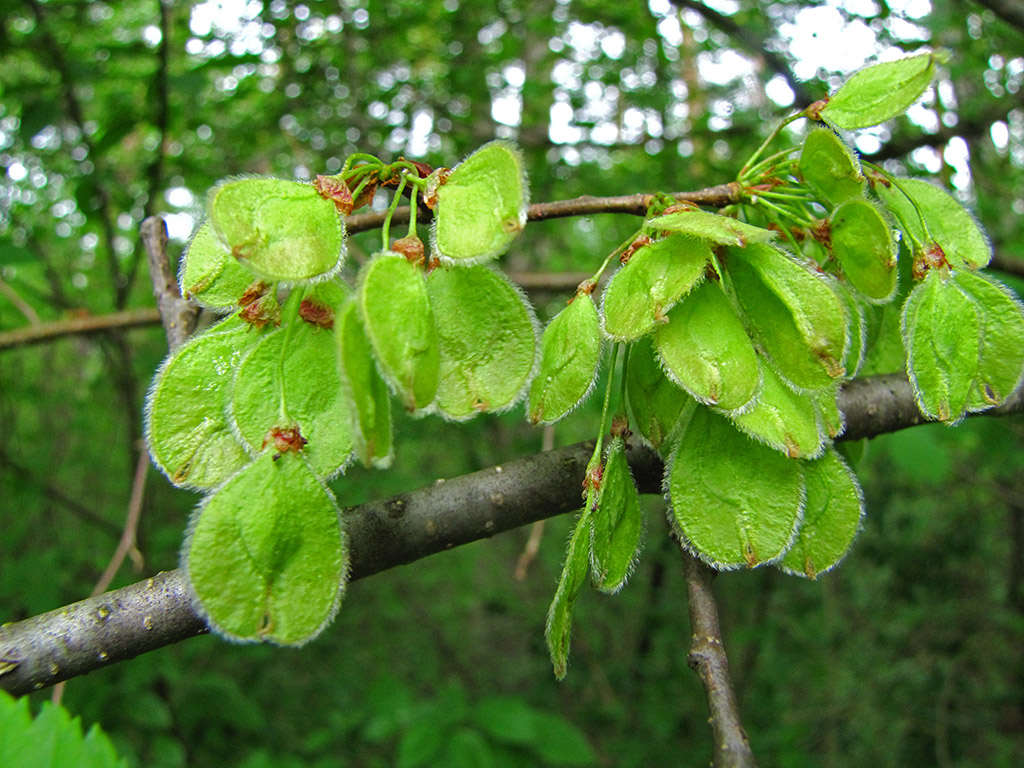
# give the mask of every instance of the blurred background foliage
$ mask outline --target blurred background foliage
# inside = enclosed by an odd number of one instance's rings
[[[1024,273],[1024,44],[1019,2],[836,0],[828,2],[531,0],[139,1],[0,0],[0,331],[154,304],[137,227],[151,213],[167,218],[175,258],[201,216],[205,189],[224,176],[257,173],[300,179],[336,170],[354,150],[448,166],[495,135],[520,142],[531,173],[533,200],[693,189],[728,181],[785,109],[819,98],[866,61],[930,46],[950,48],[953,59],[937,84],[908,117],[856,136],[859,151],[907,173],[938,178],[974,209],[992,237],[1004,280]],[[650,499],[647,550],[629,588],[613,599],[589,594],[580,602],[569,679],[556,685],[543,646],[543,618],[555,584],[570,520],[549,521],[538,557],[521,581],[513,577],[529,531],[517,531],[353,584],[338,622],[315,643],[299,651],[231,645],[199,638],[70,682],[63,701],[73,713],[101,723],[133,766],[697,765],[707,761],[710,747],[703,692],[685,663],[689,634],[680,561],[667,537],[659,499]],[[754,748],[765,766],[1011,766],[1024,764],[1024,423],[1019,418],[975,419],[957,429],[922,427],[874,441],[859,462],[870,514],[846,564],[816,583],[766,570],[722,575],[716,583],[740,701]],[[17,620],[88,596],[120,537],[140,447],[141,401],[167,342],[153,326],[0,350],[0,620]],[[342,505],[410,489],[541,449],[541,436],[517,413],[458,426],[401,419],[395,467],[386,473],[354,470],[334,485]],[[504,261],[514,273],[589,272],[637,223],[619,216],[532,224]],[[181,536],[196,496],[172,488],[150,469],[138,539],[139,563],[122,568],[114,587],[176,565]],[[556,428],[557,443],[586,439],[596,426],[591,410]],[[568,292],[534,292],[542,319],[562,305]],[[375,247],[376,233],[355,239],[355,262]]]

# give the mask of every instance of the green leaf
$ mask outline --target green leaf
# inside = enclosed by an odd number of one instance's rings
[[[856,477],[835,450],[829,450],[820,458],[802,464],[806,487],[806,497],[803,520],[792,546],[778,564],[781,569],[789,573],[814,578],[838,565],[848,551],[859,529],[864,512],[864,500]]]
[[[1024,308],[1019,299],[1003,285],[989,276],[959,269],[953,273],[952,279],[960,289],[977,303],[983,330],[978,374],[969,393],[967,407],[971,411],[982,411],[1002,403],[1020,387],[1024,376]]]
[[[758,390],[761,376],[755,349],[747,333],[724,293],[719,281],[707,280],[669,313],[667,324],[659,328],[655,336],[656,346],[666,372],[690,394],[701,402],[714,405],[726,411],[735,411],[748,406]]]
[[[785,252],[769,246],[755,245],[743,249],[731,248],[726,252],[725,270],[732,290],[759,345],[769,355],[784,377],[799,388],[813,389],[826,387],[845,375],[844,362],[848,343],[847,320],[842,301],[827,278],[804,265]]]
[[[826,128],[816,128],[809,133],[804,141],[799,160],[799,172],[810,188],[820,197],[831,204],[836,205],[852,198],[857,198],[863,196],[865,185],[865,178],[860,163],[852,149],[834,132]]]
[[[849,378],[855,377],[864,361],[867,349],[868,331],[867,321],[861,302],[857,300],[849,287],[837,281],[834,286],[836,294],[843,304],[848,322],[848,330],[849,342],[844,360],[844,367]]]
[[[385,382],[378,372],[371,347],[359,317],[356,300],[352,299],[342,306],[335,319],[335,331],[338,350],[339,370],[343,393],[348,398],[355,452],[364,466],[384,469],[390,466],[393,456],[392,421],[389,391]]]
[[[853,287],[867,298],[880,302],[887,302],[895,295],[897,284],[897,271],[896,246],[890,226],[876,206],[863,198],[853,198],[843,203],[834,210],[829,220],[830,234],[829,249],[841,266],[845,275]]]
[[[203,225],[196,229],[188,244],[180,265],[179,284],[183,297],[195,299],[201,306],[216,311],[222,311],[236,307],[240,298],[257,278],[252,271],[237,261],[217,238],[211,223],[208,219]]]
[[[523,699],[518,697],[501,696],[481,699],[473,708],[471,713],[473,720],[486,734],[497,742],[517,746],[531,746],[537,738],[539,727],[543,727],[543,714],[535,710]]]
[[[529,419],[533,423],[553,423],[561,419],[584,401],[592,390],[597,376],[601,349],[598,313],[591,294],[586,290],[578,292],[568,305],[555,316],[544,330],[541,338],[539,371],[532,381],[529,391],[528,406]]]
[[[809,458],[819,455],[825,448],[824,438],[813,400],[810,396],[796,392],[780,378],[771,366],[761,362],[762,384],[752,408],[730,416],[734,424],[747,435],[792,458]]]
[[[348,567],[347,542],[334,498],[320,482],[301,455],[291,451],[278,455],[268,449],[205,500],[192,519],[183,554],[183,563],[195,607],[214,631],[229,639],[244,642],[265,641],[297,647],[314,638],[329,624],[340,605]]]
[[[692,289],[704,276],[705,270],[712,257],[710,248],[702,240],[681,235],[672,235],[636,249],[626,264],[616,272],[604,290],[602,309],[605,332],[615,340],[633,341],[649,333],[666,320],[665,315],[678,300]]]
[[[437,327],[440,359],[440,371],[435,406],[444,416],[457,420],[469,419],[482,412],[499,412],[513,406],[524,394],[535,365],[536,355],[536,321],[530,306],[521,292],[500,273],[485,265],[455,268],[440,267],[431,271],[426,280],[427,291]]]
[[[483,736],[478,731],[465,727],[461,727],[456,729],[448,740],[444,759],[440,764],[453,768],[490,768],[497,765],[496,759],[491,747]]]
[[[728,245],[740,247],[755,243],[768,243],[774,239],[775,233],[765,229],[741,222],[733,218],[699,210],[691,210],[666,214],[649,220],[644,227],[649,231],[677,233],[691,236],[720,245]]]
[[[683,389],[666,377],[656,357],[652,339],[648,337],[640,340],[630,346],[626,371],[626,393],[632,424],[643,438],[656,450],[661,450],[686,407],[695,403]]]
[[[569,544],[563,568],[555,594],[547,615],[545,630],[546,641],[556,678],[560,680],[565,677],[570,645],[572,614],[575,603],[586,581],[589,568],[590,511],[592,492],[588,494],[588,503],[577,519]]]
[[[538,737],[534,745],[533,751],[545,765],[589,766],[598,765],[598,760],[584,733],[561,715],[553,713],[543,713],[541,726],[538,730]]]
[[[639,493],[627,463],[625,441],[620,435],[613,438],[607,450],[601,484],[591,511],[591,563],[594,585],[603,592],[614,593],[624,586],[638,557],[643,526],[643,517]]]
[[[301,436],[308,441],[302,451],[317,477],[327,479],[338,473],[350,461],[354,446],[348,402],[343,393],[336,357],[335,338],[327,329],[297,321],[292,329],[282,328],[265,336],[247,355],[236,370],[231,397],[231,418],[237,433],[254,456],[273,440],[269,433],[274,428],[298,427]]]
[[[831,388],[816,390],[808,395],[813,403],[819,427],[828,439],[836,439],[845,429],[845,415],[839,410],[838,399],[842,384],[838,383]]]
[[[828,101],[826,105],[820,112],[820,117],[830,124],[845,130],[852,130],[873,126],[904,113],[922,96],[934,77],[936,66],[936,57],[934,53],[924,53],[867,67],[851,76]]]
[[[437,392],[440,374],[440,350],[435,322],[422,269],[395,252],[380,252],[361,268],[358,278],[357,299],[362,323],[375,355],[381,372],[406,409],[412,411],[424,408],[433,401]]]
[[[204,489],[216,487],[252,459],[232,431],[226,415],[234,373],[242,357],[263,338],[257,331],[249,333],[249,326],[234,316],[184,344],[169,356],[157,372],[146,402],[145,434],[152,458],[157,467],[177,486]]]
[[[523,229],[527,221],[528,193],[522,158],[516,146],[506,141],[494,141],[483,146],[460,163],[445,179],[441,178],[437,187],[431,248],[442,260],[466,264],[494,258],[503,253]]]
[[[875,191],[888,208],[894,212],[916,240],[926,246],[934,241],[941,247],[949,263],[955,268],[982,268],[990,264],[992,252],[991,246],[972,214],[944,190],[928,181],[920,179],[899,179],[899,186],[890,186],[880,183],[875,185]],[[926,236],[921,217],[927,226],[930,237]],[[907,195],[914,201],[908,200]]]
[[[422,717],[411,722],[403,733],[398,745],[398,752],[396,762],[396,768],[416,768],[435,765],[437,760],[441,755],[450,735],[449,729],[441,727],[432,718]]]
[[[940,270],[930,270],[923,281],[916,286],[903,306],[902,329],[907,355],[907,370],[919,407],[926,416],[952,424],[963,417],[980,366],[982,319],[977,303],[960,289],[958,285]]]
[[[323,198],[311,184],[268,178],[245,178],[222,183],[211,190],[208,200],[208,213],[216,233],[231,254],[260,276],[272,281],[311,281],[328,277],[337,272],[345,255],[343,223],[332,202]]]
[[[778,559],[788,548],[802,511],[804,488],[800,464],[743,435],[724,418],[705,408],[697,408],[681,432],[678,446],[669,463],[667,482],[673,518],[693,551],[715,568],[755,567]]]

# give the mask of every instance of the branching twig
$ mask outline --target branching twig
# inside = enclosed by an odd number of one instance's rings
[[[141,238],[147,253],[154,293],[167,336],[169,348],[173,350],[187,339],[195,329],[199,313],[198,308],[181,297],[176,277],[169,263],[166,249],[168,240],[166,226],[162,218],[154,216],[145,219],[140,226]]]

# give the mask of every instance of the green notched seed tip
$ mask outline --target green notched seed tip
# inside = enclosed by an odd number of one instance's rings
[[[804,487],[800,464],[742,434],[725,418],[698,406],[679,434],[678,446],[669,463],[666,483],[672,508],[672,517],[692,549],[699,557],[718,569],[753,567],[775,561],[785,552],[791,541],[803,507]]]
[[[648,337],[631,344],[626,373],[626,395],[631,418],[630,423],[643,438],[656,450],[660,451],[678,422],[685,407],[694,405],[693,400],[683,389],[667,378],[658,361],[652,339]]]
[[[322,198],[312,184],[268,178],[246,178],[225,182],[211,190],[208,201],[208,213],[217,235],[232,256],[258,275],[272,281],[308,282],[331,276],[340,268],[344,254],[344,226],[332,201]]]
[[[889,209],[900,215],[913,236],[926,246],[930,243],[919,220],[922,215],[932,239],[940,245],[949,263],[955,268],[966,268],[979,269],[989,265],[992,253],[990,244],[971,213],[943,189],[923,179],[899,179],[899,187],[880,184],[875,185],[875,191]],[[917,210],[903,192],[904,191],[917,203]]]
[[[157,373],[147,397],[145,431],[153,462],[176,486],[203,489],[216,487],[252,459],[233,433],[225,415],[234,371],[244,355],[263,337],[257,332],[248,333],[249,327],[236,316],[227,319],[186,343],[169,356]]]
[[[182,295],[186,298],[192,298],[203,307],[215,311],[227,311],[237,306],[239,298],[256,279],[254,273],[237,261],[217,238],[209,219],[194,232],[181,262],[179,284]]]
[[[358,277],[357,300],[361,320],[382,374],[407,410],[416,411],[427,407],[434,399],[438,389],[440,373],[440,352],[435,322],[422,269],[395,252],[382,252],[373,256],[361,269]]]
[[[896,245],[891,228],[883,215],[875,205],[863,198],[853,198],[836,207],[829,220],[831,237],[830,250],[841,266],[846,277],[854,288],[869,299],[880,302],[887,302],[895,295],[898,277],[897,268]]]
[[[431,271],[426,279],[427,292],[437,328],[440,356],[440,374],[435,402],[436,409],[445,416],[457,420],[465,420],[483,412],[497,412],[507,409],[519,401],[525,390],[535,366],[536,354],[536,323],[530,306],[522,293],[501,274],[486,265],[452,268],[442,266]]]
[[[204,501],[193,517],[183,552],[183,563],[195,607],[214,631],[229,639],[242,642],[264,641],[298,647],[315,637],[330,623],[339,606],[348,569],[348,549],[336,501],[297,452],[287,452],[278,456],[269,448]]]
[[[614,437],[608,448],[600,486],[591,515],[591,568],[595,587],[603,592],[614,593],[624,586],[638,557],[643,527],[643,516],[639,494],[627,462],[625,440],[621,437]]]
[[[864,504],[861,490],[854,474],[834,450],[829,450],[821,458],[807,462],[801,462],[806,486],[806,496],[803,518],[793,544],[777,565],[784,571],[813,579],[837,566],[848,551],[859,529],[864,512]]]
[[[965,414],[969,397],[980,367],[982,319],[977,303],[952,280],[938,270],[931,270],[914,289],[904,305],[902,327],[907,353],[907,370],[920,410],[929,417],[951,424],[958,422]]]
[[[393,454],[392,423],[390,397],[387,385],[378,372],[371,347],[360,320],[354,298],[341,306],[335,319],[335,332],[342,389],[348,400],[356,454],[364,466],[384,469],[391,465]]]
[[[863,196],[865,188],[865,178],[860,163],[852,149],[838,136],[832,130],[825,128],[816,128],[807,135],[802,148],[799,160],[799,171],[804,180],[816,194],[833,205],[837,205],[849,199]]]
[[[598,312],[590,293],[578,292],[570,304],[560,311],[544,330],[540,344],[540,364],[538,373],[531,383],[528,400],[528,415],[531,423],[554,423],[569,413],[589,395],[597,376],[601,350]]]
[[[565,677],[570,646],[572,614],[575,603],[586,581],[589,565],[590,514],[588,505],[577,519],[569,544],[560,579],[552,602],[548,611],[545,629],[545,636],[556,679],[560,680]]]
[[[752,243],[767,243],[775,239],[775,233],[765,229],[741,222],[733,218],[699,210],[693,210],[666,214],[649,220],[644,227],[650,232],[668,232],[692,236],[716,244],[742,247]]]
[[[761,376],[755,349],[746,331],[722,290],[720,282],[708,280],[696,289],[669,313],[667,324],[660,327],[655,335],[655,343],[666,372],[697,400],[731,412],[749,406],[759,388]]]
[[[826,103],[819,116],[828,123],[844,130],[852,130],[874,126],[904,113],[920,98],[931,83],[935,73],[936,58],[933,53],[924,53],[893,61],[876,64],[861,70],[850,77]]]
[[[502,254],[523,229],[527,221],[528,193],[522,158],[516,146],[506,141],[494,141],[483,146],[454,168],[437,188],[432,235],[432,249],[442,260],[457,263],[473,263],[493,258]]]
[[[672,235],[636,249],[625,265],[614,274],[604,291],[602,308],[605,332],[614,340],[633,341],[651,332],[660,324],[665,322],[668,311],[704,277],[705,270],[712,257],[710,248],[705,241],[683,235]]]
[[[284,327],[268,335],[254,347],[237,368],[231,396],[231,417],[238,434],[254,456],[262,450],[272,428],[298,427],[301,437],[308,441],[302,451],[315,475],[325,479],[336,475],[350,460],[354,448],[348,403],[342,392],[335,352],[335,341],[332,333],[326,329],[299,321],[289,335]],[[288,420],[282,418],[280,398],[283,391]],[[281,374],[282,351],[284,356],[282,389]],[[288,349],[282,349],[287,338]]]

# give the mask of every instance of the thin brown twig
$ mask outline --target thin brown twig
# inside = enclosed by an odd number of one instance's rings
[[[104,315],[75,317],[57,321],[35,324],[0,333],[0,350],[22,347],[43,343],[74,335],[86,335],[115,330],[148,326],[160,323],[160,316],[157,310],[152,308],[144,308],[122,311]]]
[[[30,304],[22,298],[18,292],[4,280],[0,279],[0,294],[4,297],[28,320],[31,325],[39,324],[41,320],[38,314]]]
[[[187,339],[195,329],[199,314],[199,308],[182,298],[176,277],[168,260],[167,247],[168,239],[166,225],[163,219],[158,216],[152,216],[143,220],[140,226],[140,235],[148,257],[153,288],[160,317],[164,326],[169,348],[173,350]]]

